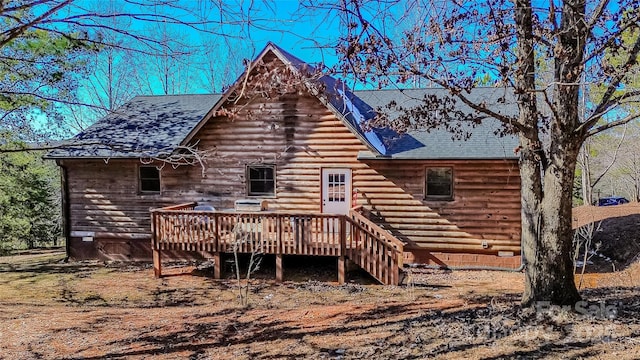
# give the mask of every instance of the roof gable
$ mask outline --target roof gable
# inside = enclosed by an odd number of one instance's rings
[[[251,74],[262,61],[272,55],[276,57],[289,70],[298,75],[307,91],[318,99],[338,117],[352,133],[358,137],[373,153],[385,155],[386,149],[382,137],[375,131],[364,131],[361,125],[375,116],[375,110],[359,98],[342,82],[327,75],[321,74],[314,67],[282,49],[273,43],[269,42],[247,69],[234,83],[195,127],[189,133],[180,144],[186,146],[209,119],[215,116],[234,94],[244,91]]]

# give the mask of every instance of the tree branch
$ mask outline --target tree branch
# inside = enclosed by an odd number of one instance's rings
[[[21,25],[5,31],[0,34],[4,38],[0,40],[0,48],[1,48],[15,38],[21,35],[25,32],[30,28],[37,24],[42,22],[46,19],[54,14],[59,10],[70,4],[74,0],[64,0],[64,1],[55,6],[29,22],[21,24]]]
[[[626,124],[625,125],[622,137],[620,139],[614,152],[613,157],[611,161],[601,173],[591,184],[592,190],[596,186],[599,181],[606,175],[608,171],[612,168],[616,161],[618,153],[623,143],[626,136],[626,133],[627,129]]]
[[[587,24],[587,30],[590,34],[593,30],[593,29],[602,15],[607,5],[609,4],[610,0],[601,0],[598,4],[594,10],[591,18]]]
[[[86,103],[79,102],[75,101],[61,99],[43,95],[36,91],[32,92],[24,92],[4,90],[1,93],[6,94],[20,96],[32,96],[39,99],[52,102],[69,105],[78,105],[101,110],[108,110],[103,107]]]
[[[584,131],[587,123],[594,123],[591,126],[595,125],[602,117],[605,114],[614,106],[621,105],[623,100],[636,97],[640,97],[640,90],[636,90],[630,91],[624,93],[619,96],[612,98],[602,109],[599,113],[595,113],[595,112],[578,127],[576,128],[575,132],[580,133]],[[590,136],[592,135],[586,135],[585,138]]]
[[[452,86],[446,82],[426,74],[425,75],[429,80],[450,91],[451,94],[459,99],[468,106],[477,111],[481,113],[489,116],[499,121],[505,125],[515,127],[519,131],[525,132],[526,127],[522,124],[518,123],[515,118],[500,114],[493,111],[479,104],[477,104],[471,101],[465,96],[463,95],[462,90],[456,87]]]
[[[587,132],[585,138],[589,137],[614,127],[626,124],[636,119],[640,118],[640,113],[636,114],[632,114],[624,118],[615,121],[609,122],[603,125],[596,128],[594,128]]]
[[[60,149],[71,146],[80,146],[99,145],[103,144],[100,142],[81,142],[72,144],[66,143],[62,143],[55,145],[46,145],[48,144],[43,145],[33,146],[14,148],[8,148],[0,147],[0,153],[14,153],[30,151],[43,151]]]
[[[601,117],[611,106],[609,103],[619,86],[621,82],[627,74],[627,71],[637,63],[637,58],[640,51],[640,36],[638,36],[631,51],[630,52],[624,64],[619,67],[618,72],[612,79],[607,88],[600,102],[594,111],[595,116],[593,116],[587,121],[586,121],[576,128],[575,132],[579,134],[586,134],[586,136],[590,136],[594,134],[589,130],[598,122]],[[601,131],[601,130],[594,132],[596,133]]]

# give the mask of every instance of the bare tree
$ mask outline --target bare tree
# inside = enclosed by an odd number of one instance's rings
[[[574,276],[577,272],[577,268],[580,267],[580,282],[578,287],[582,289],[582,284],[584,279],[584,275],[588,262],[598,250],[600,245],[599,243],[594,247],[592,247],[592,243],[595,232],[600,231],[602,222],[598,221],[599,222],[592,222],[579,227],[574,231],[574,255],[573,259],[576,266],[574,270]],[[579,258],[581,254],[583,258]],[[613,269],[615,272],[615,265]]]
[[[621,181],[628,190],[627,191],[632,201],[640,202],[640,135],[636,133],[630,139],[630,140],[623,149],[623,154],[622,154],[618,165],[615,171],[620,178]]]
[[[193,86],[197,79],[197,74],[192,68],[199,53],[197,46],[189,44],[189,39],[187,35],[178,31],[172,25],[165,22],[161,22],[150,25],[147,29],[150,37],[154,37],[158,43],[162,44],[162,48],[156,53],[141,57],[136,66],[141,69],[142,74],[138,78],[141,87],[148,94],[158,94],[167,95],[187,93]]]
[[[132,49],[133,44],[129,43],[123,35],[112,32],[99,31],[99,37],[103,43],[97,52],[88,54],[83,60],[89,70],[89,75],[78,85],[78,104],[69,104],[60,109],[64,113],[63,122],[59,124],[60,132],[66,135],[70,135],[80,132],[100,118],[112,112],[134,96],[141,93],[141,89],[134,80],[142,76],[137,65],[137,52]],[[134,21],[130,18],[108,17],[95,20],[110,28],[129,28]],[[121,0],[110,0],[94,4],[103,14],[115,14],[120,10]]]
[[[580,147],[588,137],[636,119],[640,114],[626,111],[626,104],[638,102],[640,91],[623,87],[638,68],[637,61],[640,50],[640,37],[628,43],[619,41],[622,33],[636,30],[640,23],[640,7],[634,0],[624,0],[613,4],[608,1],[556,0],[540,3],[525,0],[444,1],[391,1],[345,0],[339,4],[310,1],[305,5],[329,11],[340,18],[343,32],[338,48],[341,58],[339,70],[354,79],[381,87],[403,87],[416,76],[450,91],[447,98],[427,97],[417,108],[405,109],[389,104],[405,113],[394,120],[381,116],[375,125],[392,127],[399,131],[443,127],[464,139],[466,123],[477,123],[491,118],[503,125],[499,134],[516,134],[520,144],[518,149],[522,190],[522,247],[526,265],[523,305],[532,305],[537,301],[574,305],[581,298],[573,277],[571,210],[575,168]],[[516,115],[504,114],[482,101],[476,101],[469,94],[484,74],[513,94],[518,110]],[[586,82],[603,84],[602,96],[596,102],[590,103],[583,117],[579,111],[582,84]],[[477,113],[470,117],[451,110],[450,104],[463,103]],[[408,14],[419,8],[427,19],[416,24],[407,24]],[[550,80],[540,85],[541,62],[552,68]],[[606,53],[621,54],[619,64],[604,62]],[[393,37],[388,29],[405,28],[402,37]]]
[[[233,234],[232,250],[234,257],[234,267],[239,301],[242,306],[248,306],[251,283],[251,276],[260,268],[263,257],[263,251],[262,244],[257,237],[251,235],[257,233],[256,224],[238,222],[234,227]],[[249,249],[249,259],[247,263],[246,272],[243,279],[241,271],[241,267],[239,254],[242,249]]]
[[[605,137],[601,136],[597,137],[591,137],[586,139],[580,152],[577,163],[580,168],[581,186],[582,197],[584,204],[590,205],[594,203],[593,193],[595,188],[605,177],[617,163],[619,151],[626,137],[627,127],[625,123],[623,133],[617,138]],[[597,145],[600,151],[595,155]],[[600,140],[598,144],[595,144],[596,140]],[[593,168],[597,164],[598,169]]]
[[[152,0],[114,0],[108,3],[91,1],[61,0],[10,0],[0,2],[0,21],[4,22],[0,35],[0,47],[3,51],[3,61],[0,67],[0,120],[15,119],[18,126],[29,127],[38,119],[37,112],[47,111],[47,118],[54,119],[63,127],[70,125],[80,129],[87,125],[87,116],[111,111],[137,91],[130,86],[139,87],[141,78],[148,78],[148,74],[140,74],[140,64],[151,58],[160,59],[157,83],[152,85],[153,92],[172,93],[184,92],[195,83],[190,69],[196,61],[186,55],[194,50],[177,41],[181,37],[202,34],[239,40],[247,37],[253,27],[270,28],[269,17],[255,17],[257,5],[244,6],[241,2],[176,1],[172,0],[159,2]],[[44,44],[57,46],[44,57],[36,58],[23,52],[14,51],[8,56],[4,50],[15,49],[16,43],[36,37]],[[27,80],[16,86],[11,77],[22,74]],[[54,69],[34,78],[32,69]],[[165,32],[147,31],[157,27],[169,29]],[[144,60],[136,63],[138,55],[145,55]],[[17,64],[6,70],[4,64]],[[78,51],[91,52],[79,57]],[[90,76],[86,75],[90,69],[97,71]],[[88,82],[78,80],[88,78],[92,80]],[[58,67],[52,67],[53,59]],[[20,48],[34,48],[20,45]],[[119,81],[119,77],[128,81]]]
[[[230,44],[227,39],[219,39],[216,41],[210,37],[206,36],[200,40],[198,56],[199,60],[195,64],[195,69],[199,73],[198,84],[209,92],[214,93],[222,92],[224,88],[230,86],[244,70],[243,60],[251,58],[253,49],[250,44],[242,43]]]

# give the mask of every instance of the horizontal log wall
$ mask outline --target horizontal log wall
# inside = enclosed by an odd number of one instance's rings
[[[163,195],[191,201],[208,201],[219,210],[233,208],[235,200],[247,197],[246,165],[275,164],[277,191],[276,197],[266,197],[270,210],[295,211],[320,211],[320,176],[322,167],[363,167],[354,159],[357,151],[366,149],[355,136],[337,120],[335,116],[313,96],[292,94],[273,99],[265,99],[248,104],[239,104],[243,109],[232,119],[225,117],[214,117],[201,129],[194,140],[200,148],[215,151],[206,160],[207,169],[204,178],[198,169],[181,169],[163,172]]]
[[[106,161],[98,160],[65,160],[61,163],[67,170],[70,233],[85,232],[95,233],[92,241],[83,241],[82,237],[71,237],[70,242],[71,256],[76,259],[97,258],[105,260],[147,260],[151,258],[150,239],[150,230],[151,220],[148,210],[175,203],[176,199],[164,197],[160,194],[141,194],[138,190],[138,168],[141,164],[139,160],[114,160]]]
[[[141,163],[137,160],[113,160],[106,163],[101,160],[66,160],[64,164],[68,170],[70,219],[71,231],[90,231],[98,233],[125,234],[139,235],[143,237],[149,234],[150,228],[149,210],[163,205],[173,203],[174,198],[165,198],[165,203],[160,195],[150,194],[139,194],[138,189],[138,167]]]
[[[517,160],[383,160],[366,161],[373,173],[357,178],[353,185],[358,190],[359,202],[381,221],[388,223],[398,237],[410,243],[409,247],[414,246],[439,251],[486,253],[494,254],[500,251],[511,251],[517,254],[520,250],[520,181]],[[427,167],[452,167],[454,179],[454,196],[452,201],[429,201],[425,199],[425,175]]]

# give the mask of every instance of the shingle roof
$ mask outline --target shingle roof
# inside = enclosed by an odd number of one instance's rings
[[[428,132],[422,131],[411,131],[404,135],[398,137],[388,133],[384,141],[388,142],[388,150],[384,157],[377,156],[377,158],[410,159],[492,159],[515,158],[514,150],[518,145],[518,140],[516,136],[511,135],[500,137],[496,135],[496,131],[500,129],[501,125],[497,120],[487,118],[474,128],[470,126],[465,128],[471,136],[466,140],[454,140],[451,133],[442,129],[435,129]],[[448,90],[433,88],[429,89],[378,90],[354,91],[355,95],[374,108],[384,107],[392,101],[406,108],[418,105],[425,95],[436,95],[440,97],[448,95]],[[487,88],[475,88],[467,97],[473,102],[478,103],[484,102],[489,108],[504,115],[516,116],[518,110],[511,92],[502,88]],[[458,101],[458,109],[469,114],[474,114],[472,109]],[[365,159],[376,158],[376,155],[369,152],[362,152],[358,158]],[[398,116],[398,112],[386,110],[391,119]]]
[[[474,128],[468,127],[467,131],[472,135],[468,140],[453,140],[450,132],[440,129],[436,129],[429,132],[411,132],[402,136],[389,129],[376,129],[372,131],[365,131],[362,125],[376,116],[376,109],[383,107],[392,101],[406,108],[418,105],[425,95],[447,96],[449,92],[441,88],[351,91],[342,81],[326,75],[316,80],[324,85],[327,100],[334,109],[350,126],[351,130],[359,134],[361,139],[379,153],[368,152],[361,154],[361,157],[370,157],[421,159],[489,158],[494,159],[515,157],[513,150],[518,146],[517,136],[496,137],[496,130],[500,129],[501,123],[492,119],[484,119],[482,124]],[[493,110],[504,115],[517,115],[517,109],[512,93],[504,88],[493,88],[485,87],[475,89],[466,97],[474,103],[484,103]],[[307,69],[313,71],[313,67],[273,43],[268,43],[288,62],[300,71]],[[458,109],[473,115],[473,110],[459,101]],[[400,114],[385,110],[392,119]]]
[[[514,157],[513,149],[517,146],[517,138],[510,136],[500,138],[494,134],[500,125],[497,121],[488,120],[468,131],[473,135],[466,141],[454,141],[451,134],[444,130],[436,129],[429,132],[411,132],[402,136],[388,129],[364,130],[362,124],[375,116],[375,110],[388,104],[392,101],[405,107],[419,104],[425,95],[447,96],[447,91],[443,89],[379,90],[351,91],[340,81],[328,76],[322,76],[318,81],[324,85],[324,93],[318,97],[341,118],[354,134],[373,151],[362,152],[359,157],[363,159],[388,158],[401,159],[493,159]],[[209,111],[225,99],[221,94],[202,95],[138,96],[70,140],[67,146],[50,152],[46,157],[51,158],[134,158],[156,156],[162,153],[170,153],[197,131]],[[517,111],[512,95],[503,88],[477,88],[468,97],[475,102],[485,102],[492,110],[509,115],[515,115]],[[311,66],[270,42],[260,56],[264,56],[267,51],[274,51],[284,62],[300,71],[306,70],[313,71]],[[471,113],[471,109],[461,103],[460,110]],[[396,117],[399,113],[390,111],[390,118]]]
[[[171,151],[175,149],[190,131],[203,117],[212,106],[217,102],[221,95],[217,94],[204,95],[137,96],[107,116],[66,142],[69,145],[49,152],[46,158],[134,158],[156,156],[161,152]]]

